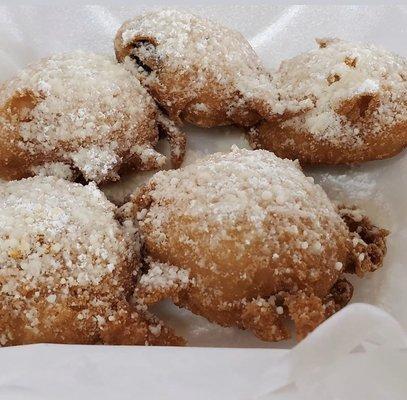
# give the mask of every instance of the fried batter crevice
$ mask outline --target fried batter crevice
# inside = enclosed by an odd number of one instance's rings
[[[368,272],[372,272],[382,267],[384,258],[387,251],[386,238],[390,232],[386,229],[380,228],[372,224],[369,218],[362,213],[355,207],[349,208],[341,205],[338,209],[339,213],[351,232],[351,236],[349,242],[350,252],[346,267],[346,272],[354,273],[362,278]]]

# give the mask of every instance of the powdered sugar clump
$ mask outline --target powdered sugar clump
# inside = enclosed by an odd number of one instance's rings
[[[71,157],[75,165],[82,173],[85,178],[89,180],[98,176],[107,177],[111,180],[118,180],[119,177],[114,168],[120,163],[121,159],[116,153],[115,150],[117,147],[117,142],[112,142],[102,146],[94,146],[80,149],[79,151],[72,153]]]
[[[73,179],[73,172],[69,166],[61,162],[56,162],[52,163],[46,163],[42,165],[31,168],[34,175],[43,176],[52,176],[57,177],[62,179],[71,180]]]
[[[189,282],[189,271],[182,269],[169,265],[149,260],[149,266],[150,268],[147,274],[142,275],[139,282],[139,286],[147,288],[151,290],[169,288],[175,287],[182,288],[187,286]]]

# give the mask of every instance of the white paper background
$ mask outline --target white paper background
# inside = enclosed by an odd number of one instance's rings
[[[407,328],[406,294],[407,216],[406,210],[407,158],[405,152],[391,160],[369,163],[355,168],[330,168],[306,171],[323,185],[332,199],[348,201],[365,208],[375,222],[391,230],[388,255],[383,269],[362,280],[355,280],[355,296],[353,301],[373,304],[390,313],[398,322],[376,308],[357,304],[350,306],[326,322],[303,342],[292,350],[193,348],[127,348],[47,345],[0,349],[0,399],[88,399],[99,398],[180,399],[193,397],[200,399],[310,398],[329,399],[405,399],[407,395],[407,353],[397,350],[407,344],[401,327]],[[407,6],[359,7],[331,7],[246,5],[225,4],[190,7],[193,1],[183,8],[211,17],[239,30],[248,38],[269,67],[276,67],[281,60],[314,47],[313,37],[335,36],[354,41],[371,42],[407,56]],[[3,1],[0,7],[0,79],[6,79],[30,62],[53,53],[80,48],[91,51],[112,53],[112,38],[122,22],[146,7],[136,2],[105,2],[101,5],[85,6],[62,1],[41,5],[36,4],[18,5]],[[187,337],[193,346],[239,347],[291,347],[293,343],[267,344],[254,339],[250,333],[218,327],[167,304],[157,307],[160,315]],[[233,128],[206,130],[188,127],[190,153],[186,156],[189,161],[204,153],[230,149],[231,143],[247,146],[242,133]],[[137,186],[141,177],[132,176],[103,189],[114,200],[119,200]],[[149,1],[148,5],[169,3]]]

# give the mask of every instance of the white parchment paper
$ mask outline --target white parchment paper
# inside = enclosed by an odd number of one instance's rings
[[[309,169],[306,173],[315,177],[333,199],[353,203],[365,209],[375,222],[391,230],[388,253],[383,269],[362,280],[354,279],[355,290],[354,303],[327,321],[305,340],[292,349],[293,342],[269,344],[256,340],[251,334],[231,328],[221,328],[168,303],[158,305],[156,312],[188,339],[191,347],[179,349],[165,348],[39,345],[0,349],[0,399],[187,399],[191,398],[204,399],[407,399],[407,359],[405,330],[407,326],[407,249],[407,152],[390,160],[369,163],[356,167]],[[354,41],[370,42],[407,56],[407,6],[360,7],[352,6],[333,7],[295,6],[288,7],[263,5],[219,3],[196,6],[193,1],[172,3],[180,7],[215,19],[241,31],[249,40],[269,67],[276,67],[281,60],[312,48],[316,37],[335,36]],[[77,1],[33,2],[22,4],[3,0],[0,6],[0,80],[8,78],[29,62],[56,52],[80,49],[113,54],[112,38],[121,23],[146,8],[169,5],[169,2],[104,1],[98,5],[84,5]],[[208,130],[186,127],[189,138],[188,162],[208,153],[230,149],[231,144],[248,147],[243,134],[234,127]],[[147,178],[148,174],[127,176],[120,182],[103,188],[108,197],[119,202]]]

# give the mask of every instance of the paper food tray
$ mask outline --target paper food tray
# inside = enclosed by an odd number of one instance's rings
[[[259,341],[249,333],[232,328],[221,328],[168,303],[160,304],[155,311],[189,341],[189,348],[175,348],[39,345],[0,349],[0,399],[190,399],[362,399],[407,399],[407,359],[405,330],[407,326],[406,300],[407,254],[407,155],[403,153],[389,160],[367,163],[357,167],[314,168],[306,170],[306,174],[314,176],[332,199],[355,204],[366,211],[375,223],[391,230],[388,242],[388,252],[383,269],[362,280],[354,279],[355,293],[353,303],[324,323],[305,340],[292,349],[294,342],[272,344]],[[371,42],[407,57],[407,6],[351,7],[278,6],[219,3],[192,7],[190,1],[188,7],[173,3],[179,7],[214,19],[239,30],[247,37],[267,66],[276,67],[281,60],[315,47],[314,37],[338,37],[352,41]],[[0,80],[9,78],[28,63],[51,54],[80,48],[88,51],[112,53],[115,32],[123,21],[154,5],[152,1],[141,5],[134,1],[110,2],[89,6],[67,1],[22,5],[5,0],[0,7]],[[232,144],[248,148],[243,132],[231,127],[207,130],[186,126],[189,142],[187,162],[216,151],[229,150]],[[106,185],[103,189],[111,200],[119,201],[150,175],[145,173],[128,176],[118,183]],[[155,4],[170,6],[169,2]]]

